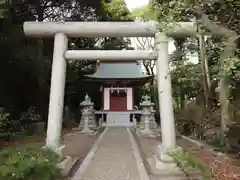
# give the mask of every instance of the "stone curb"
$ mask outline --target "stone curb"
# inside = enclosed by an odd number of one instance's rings
[[[61,169],[61,173],[63,176],[67,176],[71,170],[73,166],[74,166],[78,159],[79,158],[73,158],[69,156],[66,156],[57,166]]]
[[[136,131],[134,132],[132,132],[134,138],[136,143],[137,143],[137,144],[139,148],[140,156],[142,157],[145,167],[147,171],[147,172],[151,174],[151,172],[152,174],[151,169],[147,161],[147,158],[146,158],[142,149],[139,141],[138,138],[140,138],[140,134]]]
[[[141,156],[139,148],[135,139],[130,129],[128,128],[127,127],[128,136],[129,134],[129,139],[131,143],[133,152],[135,158],[138,171],[139,172],[140,180],[150,180],[148,173],[145,167],[144,162]]]
[[[195,140],[183,135],[180,135],[180,137],[196,145],[200,148],[205,148],[205,150],[209,151],[211,153],[215,156],[227,156],[227,154],[220,152],[218,152],[214,151],[212,147],[196,140]]]

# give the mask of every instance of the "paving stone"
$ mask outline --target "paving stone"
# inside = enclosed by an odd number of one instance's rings
[[[128,133],[126,128],[117,127],[115,128],[109,128],[101,141],[95,154],[92,161],[80,180],[138,180],[140,179],[137,167],[135,158],[133,154],[131,142],[130,142]]]

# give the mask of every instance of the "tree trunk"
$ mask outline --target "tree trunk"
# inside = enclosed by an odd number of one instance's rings
[[[208,59],[206,56],[204,59],[205,65],[205,70],[207,84],[209,94],[210,93],[211,89],[211,78],[209,68]]]
[[[205,66],[208,66],[207,59],[205,55],[205,40],[203,35],[200,35],[199,38],[198,42],[199,46],[199,61],[201,66],[202,76],[202,81],[204,92],[204,106],[206,109],[209,105],[209,97],[210,87],[208,83],[209,80],[208,79],[210,76],[207,71],[208,67]]]
[[[219,99],[221,111],[221,127],[224,133],[225,132],[228,130],[228,124],[231,122],[229,114],[229,102],[228,98],[230,93],[227,82],[226,81],[225,77],[220,77],[219,83],[218,88],[219,86]]]
[[[179,91],[180,99],[179,97],[180,101],[180,108],[183,109],[185,108],[185,94],[183,88],[183,86],[181,82],[179,82]]]
[[[224,50],[221,54],[220,59],[220,63],[219,80],[218,89],[219,95],[219,99],[221,111],[221,127],[223,131],[224,132],[228,131],[228,125],[230,125],[232,121],[232,114],[230,106],[230,102],[229,100],[231,93],[231,89],[227,81],[226,72],[226,62],[231,60],[235,55],[236,46],[235,42],[236,38],[235,36],[231,36],[231,34],[227,36],[229,37],[225,37],[225,45]]]

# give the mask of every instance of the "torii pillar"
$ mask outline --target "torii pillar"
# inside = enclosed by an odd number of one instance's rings
[[[169,40],[165,33],[156,33],[155,38],[155,43],[156,49],[158,53],[158,58],[156,63],[157,73],[158,99],[159,97],[159,106],[161,121],[161,129],[162,143],[160,147],[160,153],[161,159],[165,159],[166,156],[165,156],[167,152],[175,149],[176,147],[176,141],[175,124],[173,110],[172,94],[171,79],[171,74],[169,64],[168,44]]]
[[[62,124],[64,100],[65,85],[66,73],[66,61],[64,57],[64,53],[67,49],[68,45],[68,39],[66,35],[62,33],[56,33],[54,39],[54,43],[53,58],[52,67],[51,84],[50,91],[49,104],[48,123],[47,127],[46,146],[47,146],[55,150],[59,149],[61,138],[62,128]]]

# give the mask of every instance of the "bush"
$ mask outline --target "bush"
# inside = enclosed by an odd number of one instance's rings
[[[9,135],[10,134],[9,127],[10,123],[9,118],[10,114],[5,112],[4,109],[5,108],[0,108],[0,135],[1,137],[5,137]]]
[[[19,148],[10,148],[5,150],[0,153],[0,180],[55,180],[60,177],[60,170],[57,166],[57,164],[59,159],[58,155],[54,152],[48,149],[39,148],[35,147],[23,147]]]
[[[0,128],[3,128],[8,124],[9,120],[8,121],[10,114],[5,112],[4,109],[5,108],[0,108]]]
[[[35,123],[40,121],[41,120],[41,116],[37,113],[34,107],[30,107],[27,111],[22,114],[20,118],[20,122],[21,126],[25,129],[23,130],[28,130],[30,134],[34,133],[36,126],[36,124]]]
[[[30,107],[27,111],[28,112],[25,112],[21,115],[20,120],[23,121],[30,123],[31,122],[36,122],[40,121],[41,117],[40,116],[36,111],[34,107]]]

